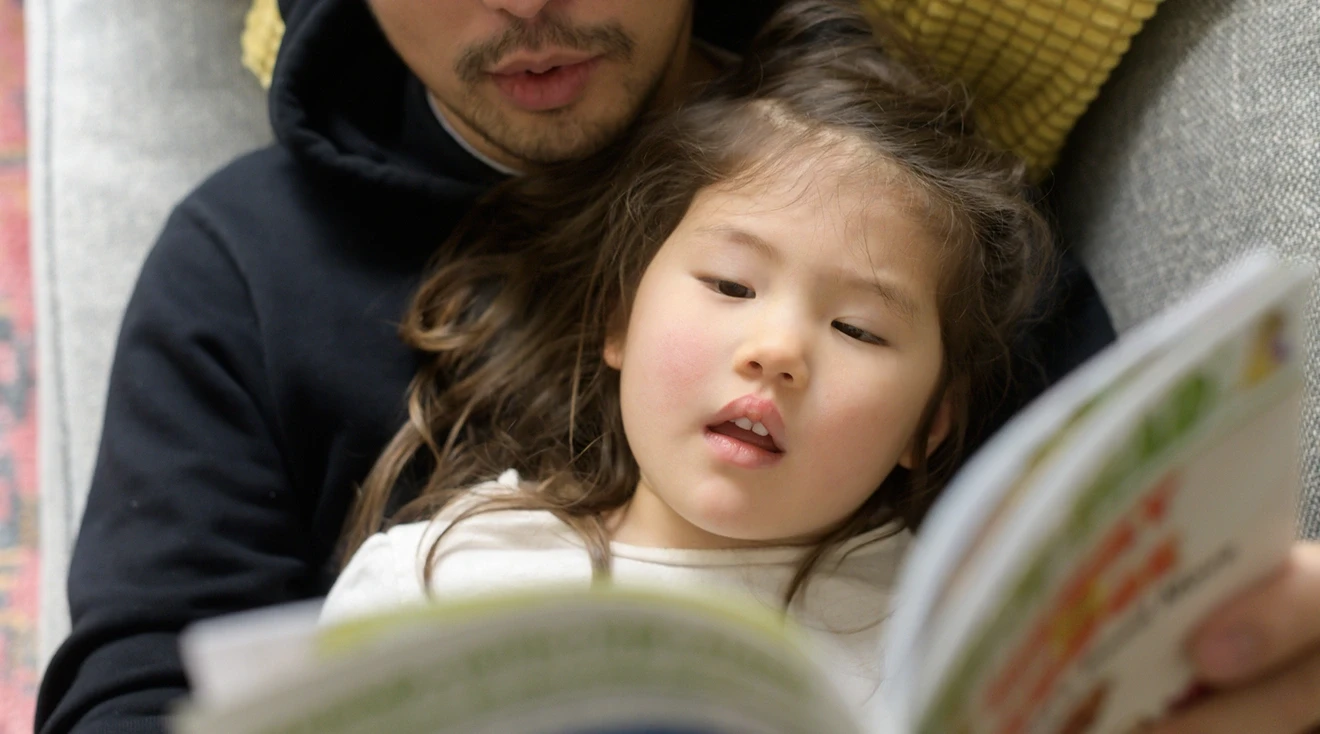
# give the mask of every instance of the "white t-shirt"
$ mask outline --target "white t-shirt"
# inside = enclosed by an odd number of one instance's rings
[[[878,687],[882,627],[901,556],[909,541],[907,533],[865,544],[885,532],[877,531],[852,540],[820,565],[790,609],[791,616],[840,665],[831,671],[845,696],[860,707],[870,700]],[[498,511],[471,517],[457,524],[444,538],[430,585],[435,600],[450,600],[471,595],[553,584],[591,583],[591,566],[584,544],[577,534],[547,511]],[[612,582],[618,585],[694,589],[747,595],[773,609],[781,609],[784,589],[792,576],[802,549],[784,547],[728,550],[667,549],[637,546],[612,542]],[[469,502],[458,500],[433,521],[400,525],[369,538],[352,558],[327,597],[321,616],[323,622],[337,621],[402,604],[427,600],[421,572],[431,544]],[[510,470],[493,483],[473,488],[474,496],[507,492],[517,486],[518,476]]]

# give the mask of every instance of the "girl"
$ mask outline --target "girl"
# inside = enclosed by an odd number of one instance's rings
[[[803,624],[852,655],[858,695],[874,690],[877,635],[903,529],[914,526],[954,470],[976,416],[1005,389],[1008,347],[1052,261],[1050,233],[1026,196],[1022,164],[991,149],[971,132],[967,97],[890,56],[854,5],[816,0],[792,3],[773,19],[740,67],[684,108],[641,124],[622,144],[585,163],[512,181],[444,249],[445,264],[423,285],[401,330],[426,359],[410,391],[410,416],[368,478],[349,528],[346,550],[356,551],[326,602],[324,617],[337,618],[430,595],[445,597],[523,584],[597,579],[731,588],[786,608]],[[417,496],[396,510],[389,499],[401,490]],[[374,536],[387,514],[398,524]]]

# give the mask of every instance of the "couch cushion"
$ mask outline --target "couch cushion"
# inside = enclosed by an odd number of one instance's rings
[[[1271,245],[1286,257],[1316,263],[1320,258],[1320,7],[1314,0],[1166,0],[1075,131],[1059,166],[1054,189],[1060,228],[1091,271],[1120,331],[1147,317],[1203,281],[1209,272],[1255,248]],[[1315,389],[1320,378],[1320,340],[1311,340],[1307,399],[1303,421],[1303,532],[1320,538],[1320,411]],[[1312,335],[1320,328],[1320,315],[1312,305]]]
[[[41,661],[67,631],[64,591],[68,556],[90,478],[100,426],[108,367],[122,312],[142,260],[172,206],[206,174],[240,152],[269,140],[263,91],[240,64],[238,42],[247,0],[27,0],[34,284],[37,304],[41,501],[42,607]]]

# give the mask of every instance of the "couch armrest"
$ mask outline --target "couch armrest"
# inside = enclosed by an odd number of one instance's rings
[[[239,39],[248,0],[26,0],[33,276],[37,312],[41,573],[40,661],[43,665],[68,628],[65,583],[69,552],[83,507],[99,436],[107,374],[122,311],[141,263],[171,207],[206,174],[239,153],[270,140],[264,93],[240,63]]]
[[[1315,50],[1320,31],[1320,7],[1311,0],[1167,0],[1146,27],[1075,131],[1057,171],[1054,193],[1061,231],[1090,269],[1120,332],[1149,316],[1203,281],[1210,272],[1255,248],[1270,246],[1289,259],[1320,263],[1320,57]],[[1317,391],[1320,378],[1320,312],[1313,303],[1302,438],[1304,442],[1302,530],[1308,537],[1320,537],[1320,402]]]

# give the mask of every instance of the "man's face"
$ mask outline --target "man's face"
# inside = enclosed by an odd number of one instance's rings
[[[367,0],[390,43],[430,91],[450,123],[471,144],[498,161],[519,168],[583,156],[598,150],[621,132],[653,96],[677,84],[689,43],[691,0]]]

